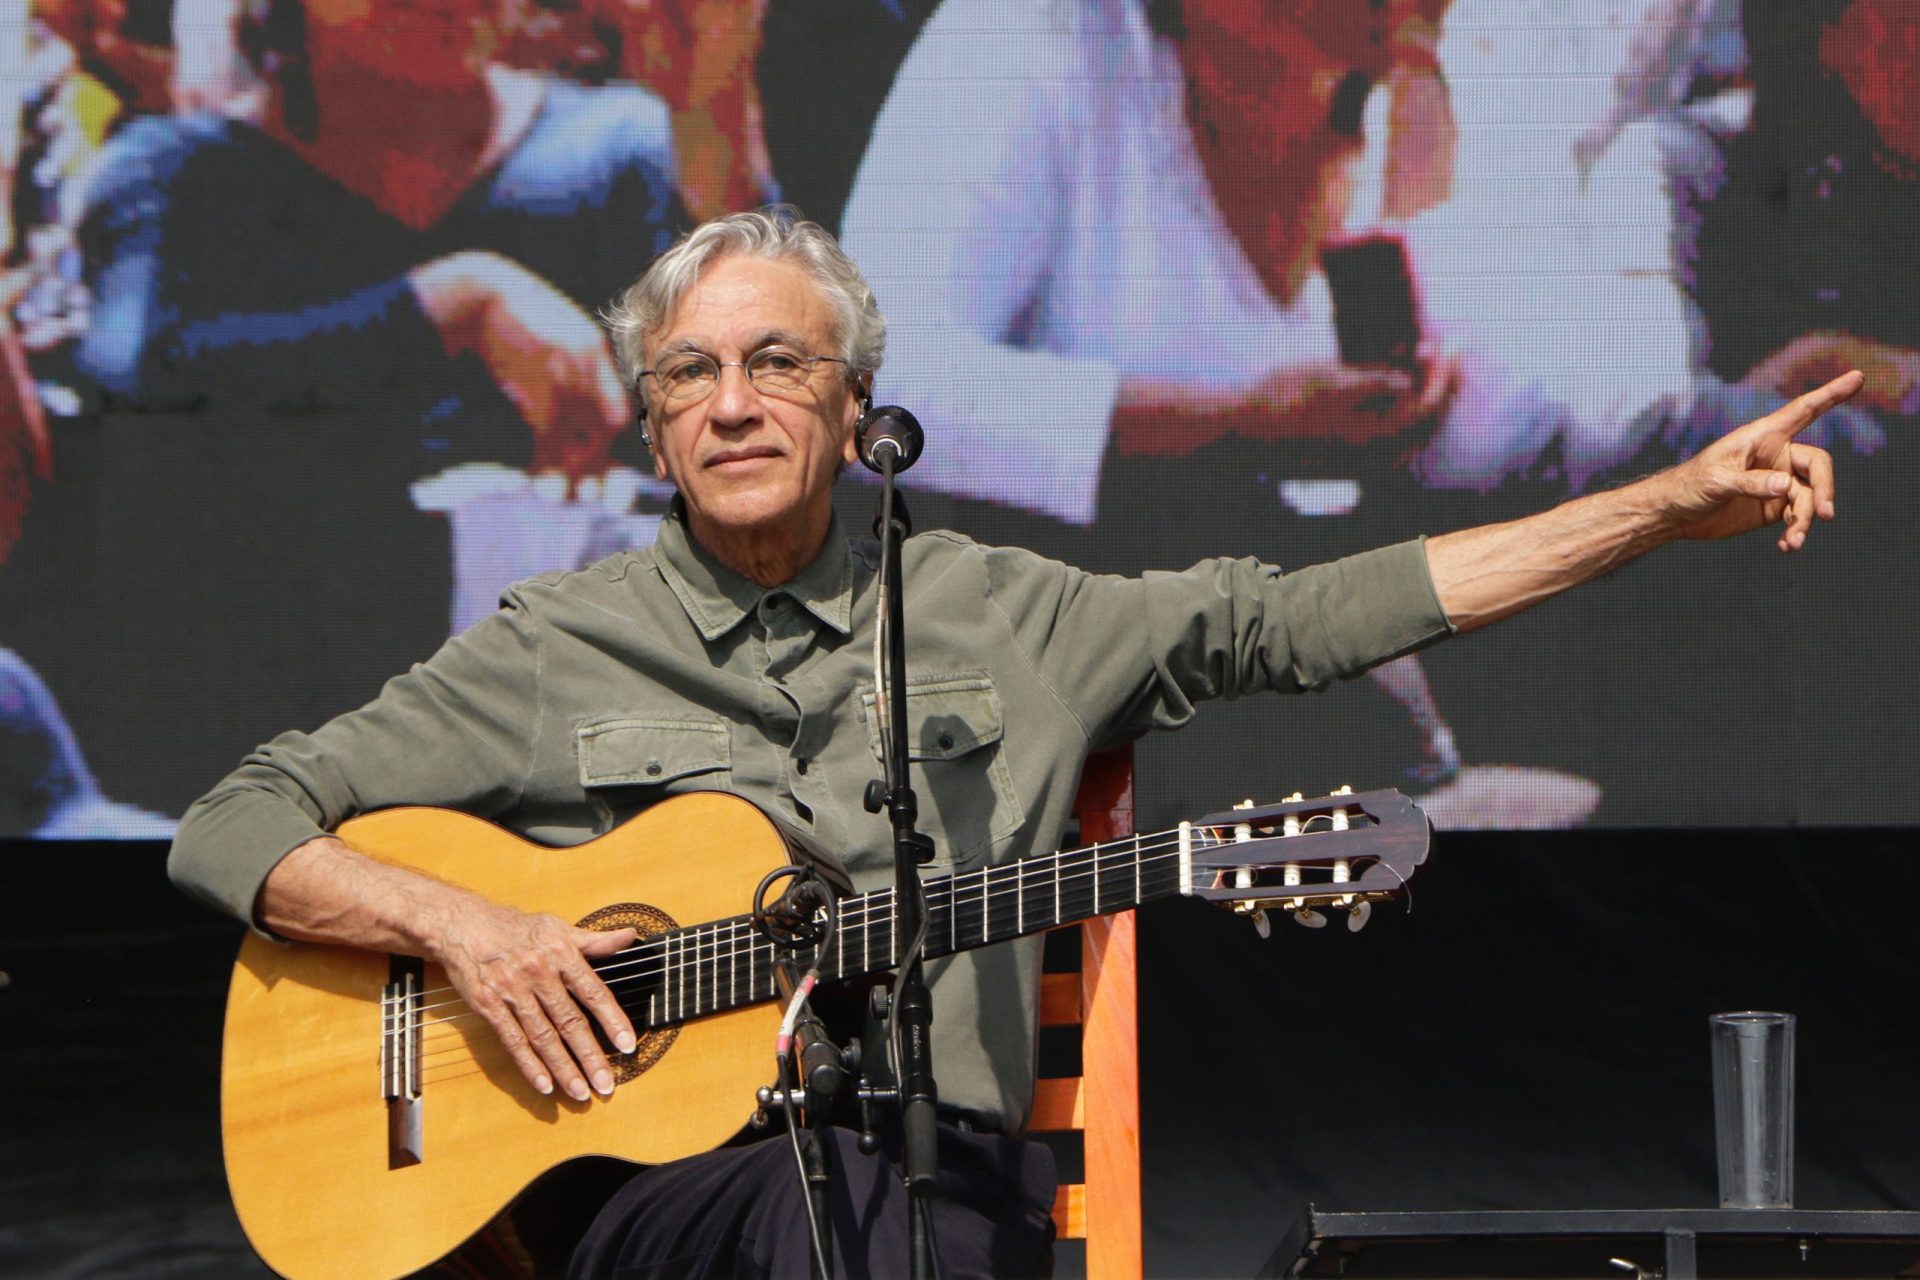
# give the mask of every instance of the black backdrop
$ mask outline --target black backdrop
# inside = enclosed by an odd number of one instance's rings
[[[1920,1201],[1920,1035],[1913,1012],[1920,957],[1908,918],[1920,884],[1912,832],[1813,830],[1442,835],[1414,885],[1411,914],[1382,911],[1362,934],[1281,927],[1263,942],[1242,921],[1187,902],[1147,910],[1142,921],[1143,1122],[1149,1275],[1252,1275],[1308,1202],[1330,1209],[1397,1209],[1710,1206],[1715,1198],[1706,1015],[1729,1008],[1783,1008],[1799,1014],[1798,1205],[1809,1208],[1910,1208]],[[221,998],[238,929],[165,890],[160,846],[141,843],[52,845],[0,844],[0,1066],[0,1276],[238,1278],[260,1274],[227,1205],[218,1156],[217,1069]]]

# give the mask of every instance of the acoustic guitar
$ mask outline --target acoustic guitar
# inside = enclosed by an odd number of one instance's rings
[[[338,833],[359,851],[532,911],[550,912],[593,929],[637,928],[638,943],[595,964],[633,1021],[640,1041],[632,1055],[611,1054],[618,1084],[608,1099],[539,1095],[523,1080],[483,1019],[464,1006],[436,964],[326,945],[244,940],[230,986],[223,1045],[222,1128],[228,1177],[241,1225],[266,1264],[294,1280],[383,1280],[424,1267],[456,1249],[547,1170],[581,1156],[606,1156],[652,1165],[714,1148],[743,1131],[757,1112],[756,1090],[773,1081],[773,1046],[781,1014],[773,974],[776,947],[750,912],[761,879],[799,855],[777,825],[748,801],[720,792],[672,797],[598,839],[565,849],[541,847],[470,816],[425,807],[384,810],[350,820]],[[1224,904],[1265,922],[1267,911],[1294,913],[1310,924],[1345,909],[1357,923],[1376,901],[1395,895],[1427,853],[1429,823],[1404,795],[1380,790],[1218,813],[1174,829],[925,880],[930,959],[1180,894]],[[801,964],[817,960],[824,982],[886,972],[896,963],[892,888],[839,898],[839,925],[825,955],[803,946]]]

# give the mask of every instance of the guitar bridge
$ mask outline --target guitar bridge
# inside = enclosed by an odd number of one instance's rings
[[[382,991],[381,1085],[388,1112],[388,1154],[390,1170],[422,1163],[422,1041],[421,1012],[423,964],[417,959],[397,956],[392,960],[389,983]]]

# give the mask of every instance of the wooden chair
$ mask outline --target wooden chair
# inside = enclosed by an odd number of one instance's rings
[[[1143,1274],[1135,934],[1133,911],[1069,926],[1081,930],[1080,972],[1043,975],[1041,1026],[1081,1026],[1081,1076],[1040,1079],[1029,1128],[1038,1132],[1081,1131],[1084,1154],[1084,1183],[1061,1186],[1053,1214],[1060,1239],[1086,1240],[1086,1273],[1090,1280],[1135,1280]],[[1134,833],[1133,759],[1130,745],[1096,755],[1087,762],[1075,804],[1083,844],[1114,839]]]

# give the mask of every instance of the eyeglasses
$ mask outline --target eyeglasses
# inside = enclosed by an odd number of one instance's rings
[[[751,385],[760,393],[787,398],[805,390],[818,362],[847,363],[839,357],[808,355],[786,346],[769,346],[755,351],[743,361],[717,361],[704,353],[688,352],[671,355],[654,368],[641,371],[641,376],[655,377],[664,408],[680,408],[705,399],[714,391],[723,367],[740,367]]]

